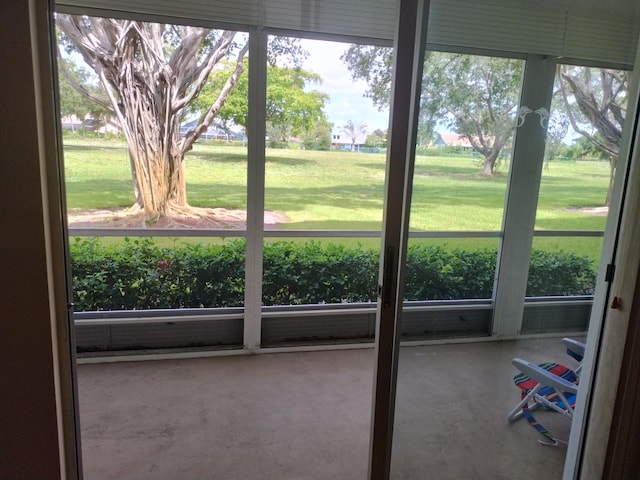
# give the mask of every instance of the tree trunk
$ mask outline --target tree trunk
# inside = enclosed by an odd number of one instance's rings
[[[187,201],[183,154],[177,149],[168,150],[163,147],[158,153],[151,144],[144,146],[144,139],[139,135],[130,136],[125,130],[128,141],[136,206],[142,210],[148,219],[156,219],[167,214],[170,209],[183,209],[188,207]]]
[[[609,162],[610,169],[609,184],[606,196],[604,206],[610,206],[611,199],[613,191],[614,182],[616,170],[617,158],[610,158],[610,164]]]
[[[167,68],[152,75],[148,74],[152,69],[136,70],[135,65],[141,61],[136,57],[137,49],[136,39],[129,37],[129,42],[123,49],[124,74],[119,78],[118,86],[120,103],[118,106],[123,129],[128,142],[136,204],[144,213],[146,218],[153,220],[166,215],[170,209],[187,208],[186,186],[184,170],[184,155],[179,146],[178,130],[178,118],[171,108],[172,93],[175,89],[175,75]],[[129,61],[129,68],[125,65]]]
[[[497,158],[499,153],[499,149],[493,149],[485,158],[485,162],[483,174],[489,176],[494,176],[494,169]]]
[[[125,110],[129,113],[125,117],[124,132],[128,142],[136,204],[149,219],[156,219],[165,215],[171,208],[187,208],[186,186],[184,168],[184,156],[178,145],[178,122],[174,114],[160,115],[151,111],[154,105],[153,97],[138,90],[134,95],[122,96],[125,101]],[[155,98],[161,98],[165,95],[156,95]]]
[[[117,118],[127,140],[134,189],[135,205],[152,221],[164,216],[172,210],[189,211],[186,194],[184,155],[200,135],[212,122],[244,68],[243,60],[248,50],[248,43],[241,47],[237,55],[236,66],[215,101],[192,132],[184,138],[179,139],[179,121],[185,108],[199,95],[212,69],[230,53],[237,31],[224,31],[212,36],[210,44],[202,45],[211,32],[208,28],[172,26],[128,20],[109,19],[56,14],[57,24],[87,63],[94,70],[105,90],[109,102],[91,96],[91,92],[85,89],[80,92],[110,109]],[[168,27],[172,33],[166,38]]]

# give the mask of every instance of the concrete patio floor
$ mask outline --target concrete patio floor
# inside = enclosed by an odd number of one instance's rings
[[[285,353],[78,365],[78,374],[84,472],[86,480],[314,479],[366,479],[367,473],[374,353],[373,349]],[[518,402],[519,392],[512,381],[515,370],[510,361],[515,355],[535,362],[553,360],[575,367],[575,362],[565,354],[559,338],[409,347],[401,350],[392,468],[392,479],[523,479],[560,478],[567,446],[551,447],[538,444],[539,434],[523,419],[511,424],[506,421],[507,412]],[[536,417],[560,438],[568,438],[570,422],[556,413],[539,412]]]

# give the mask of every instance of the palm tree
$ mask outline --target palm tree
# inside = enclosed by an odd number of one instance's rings
[[[362,135],[366,136],[367,132],[367,127],[366,123],[357,121],[348,120],[346,124],[342,128],[342,132],[346,134],[350,137],[352,143],[351,146],[351,150],[354,151],[356,142],[358,138]]]

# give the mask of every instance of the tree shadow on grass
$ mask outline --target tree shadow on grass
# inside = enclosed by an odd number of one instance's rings
[[[483,175],[482,168],[471,165],[456,165],[454,161],[450,164],[444,165],[434,165],[416,164],[414,167],[414,177],[450,177],[455,179],[476,180],[490,182],[499,182],[506,181],[507,176],[506,172],[496,171],[493,176],[489,176]],[[384,163],[360,163],[359,166],[384,173],[386,167]]]
[[[189,158],[198,159],[206,162],[223,163],[247,163],[247,154],[213,152],[209,153],[197,152],[187,155],[187,162]],[[268,155],[266,158],[266,164],[273,164],[289,166],[298,166],[315,164],[315,161],[298,158],[290,157]]]
[[[382,163],[359,163],[358,165],[363,168],[368,168],[372,170],[384,173],[386,169],[386,165],[383,161]]]
[[[282,157],[270,155],[266,157],[266,164],[268,165],[269,163],[281,165],[291,166],[295,166],[315,164],[316,162],[312,160],[307,160],[299,158],[287,157]]]
[[[117,150],[125,152],[128,152],[128,146],[120,144],[119,145],[106,143],[99,145],[82,145],[66,144],[65,145],[63,141],[63,151],[96,151],[113,150]]]
[[[246,208],[247,198],[247,191],[246,186],[221,183],[197,183],[189,182],[187,185],[187,196],[189,204],[193,206],[215,208],[219,208],[242,209]]]
[[[586,213],[571,217],[567,216],[560,218],[538,219],[536,222],[536,229],[553,230],[592,230],[603,231],[605,227],[607,218],[606,216]]]
[[[187,166],[190,159],[195,159],[206,162],[221,163],[247,163],[247,157],[245,154],[231,153],[218,153],[220,152],[210,153],[196,152],[194,153],[188,153],[185,155],[185,159],[187,162]]]
[[[78,181],[66,181],[66,187],[67,205],[69,209],[79,209],[102,208],[108,209],[120,207],[127,207],[132,205],[135,201],[131,179],[115,180],[90,179]]]
[[[342,185],[333,187],[305,188],[290,187],[286,188],[266,188],[265,201],[268,209],[276,211],[304,211],[310,206],[323,206],[328,212],[332,209],[350,209],[359,210],[382,209],[383,199],[383,186],[355,185]]]
[[[337,220],[315,221],[287,222],[284,227],[287,230],[362,230],[379,232],[382,228],[382,212],[380,212],[380,221],[374,221],[342,220],[335,219]]]
[[[471,188],[465,187],[455,188],[455,186],[447,185],[440,187],[432,185],[414,185],[412,197],[412,209],[427,208],[431,205],[447,205],[463,211],[465,206],[489,208],[503,209],[506,189],[503,185],[497,185],[493,183],[487,183],[480,185],[475,185]]]

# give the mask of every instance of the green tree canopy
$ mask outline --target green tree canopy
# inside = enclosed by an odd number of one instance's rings
[[[60,58],[58,64],[59,89],[60,101],[60,113],[62,117],[75,115],[79,120],[83,120],[88,114],[93,118],[102,120],[110,112],[104,105],[109,103],[106,94],[101,86],[91,81],[91,76],[89,71],[67,59]],[[101,103],[98,103],[90,98],[99,98]],[[80,93],[82,91],[87,93]]]
[[[303,146],[305,149],[326,151],[330,150],[332,142],[332,124],[327,122],[325,123],[319,123],[309,130],[303,135]]]
[[[274,140],[287,142],[289,136],[302,136],[316,127],[327,123],[324,107],[329,98],[327,94],[308,87],[322,83],[320,76],[298,67],[282,67],[274,64],[267,67],[267,86],[266,117],[268,130],[277,136]],[[246,128],[248,112],[248,78],[243,76],[239,78],[234,89],[228,95],[223,106],[218,113],[217,120],[223,128],[230,129],[234,124]],[[228,77],[230,69],[235,67],[228,63],[214,70],[199,97],[192,106],[194,112],[198,113],[205,110]]]
[[[607,157],[610,165],[610,182],[605,204],[609,205],[618,158],[623,127],[625,119],[629,78],[630,73],[625,71],[577,66],[559,65],[558,69],[559,87],[564,109],[573,129]]]
[[[500,152],[511,138],[515,127],[515,116],[518,105],[520,84],[523,66],[521,61],[503,58],[453,54],[433,53],[427,61],[428,73],[427,83],[424,87],[428,92],[424,99],[424,108],[430,109],[454,131],[467,138],[474,149],[485,157],[484,173],[491,176],[494,172],[494,166]]]
[[[441,123],[469,140],[473,148],[485,157],[484,173],[493,175],[496,158],[511,136],[515,125],[514,119],[518,103],[518,95],[522,72],[522,62],[518,60],[436,52],[428,52],[425,59],[419,118],[419,130],[421,142],[428,143],[432,138],[435,125]],[[342,57],[350,70],[353,78],[365,80],[369,88],[366,94],[378,107],[388,106],[390,102],[392,49],[381,47],[352,45]]]
[[[366,139],[366,146],[370,147],[381,148],[387,148],[387,132],[380,129],[375,129],[372,134],[369,134]]]

